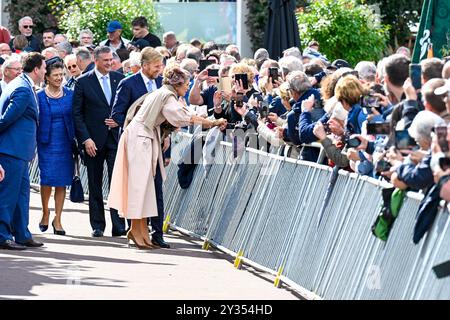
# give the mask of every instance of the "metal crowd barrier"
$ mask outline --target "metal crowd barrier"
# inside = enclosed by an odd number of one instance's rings
[[[310,299],[450,299],[450,277],[437,279],[432,270],[434,265],[444,262],[449,259],[448,249],[450,245],[450,221],[447,209],[440,212],[432,228],[417,246],[411,243],[416,214],[421,196],[409,192],[387,242],[380,241],[371,234],[371,227],[379,212],[381,202],[380,181],[340,171],[334,189],[324,210],[322,205],[329,182],[331,168],[313,163],[294,160],[248,148],[238,161],[233,160],[230,143],[222,142],[216,153],[217,164],[214,164],[206,177],[202,163],[197,165],[192,183],[188,189],[180,189],[177,178],[177,161],[190,140],[190,135],[181,134],[174,141],[172,152],[173,163],[168,167],[168,179],[165,184],[165,203],[166,219],[171,228],[204,240],[204,248],[212,245],[236,257],[234,265],[248,264],[274,274],[277,286],[283,282],[302,291]]]
[[[283,157],[248,148],[240,158],[233,160],[231,145],[222,141],[216,152],[215,161],[206,177],[202,162],[196,166],[192,183],[188,189],[180,189],[177,177],[177,165],[183,151],[190,142],[191,134],[179,133],[172,137],[172,163],[166,168],[168,178],[165,183],[164,197],[166,217],[166,226],[203,240],[205,250],[211,245],[235,257],[235,266],[240,267],[242,263],[275,274],[275,285],[279,286],[283,282],[301,291],[306,298],[314,299],[450,299],[450,277],[437,279],[432,270],[432,266],[449,260],[450,234],[450,221],[448,209],[443,209],[438,215],[432,228],[417,246],[411,242],[415,218],[421,196],[410,192],[391,231],[388,242],[380,241],[371,234],[371,227],[377,217],[381,203],[380,181],[340,171],[327,206],[322,208],[332,169],[326,166]],[[30,165],[30,179],[32,184],[39,185],[39,171],[36,157]],[[81,166],[80,176],[84,190],[88,192],[86,167]],[[107,179],[104,179],[103,192],[105,200],[108,194]],[[103,177],[107,177],[106,166]]]

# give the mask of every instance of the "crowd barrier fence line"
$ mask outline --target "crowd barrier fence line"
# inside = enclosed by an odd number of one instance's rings
[[[279,286],[284,283],[296,289],[308,299],[450,299],[450,277],[437,279],[432,270],[433,266],[448,260],[450,244],[450,223],[449,212],[446,207],[439,212],[432,228],[418,245],[413,244],[412,237],[416,214],[422,195],[409,192],[386,243],[372,236],[371,227],[379,212],[382,199],[380,189],[388,184],[341,170],[335,184],[327,205],[323,205],[332,169],[323,165],[284,157],[248,148],[235,160],[230,143],[222,142],[216,149],[215,161],[207,175],[201,162],[197,166],[189,189],[181,189],[178,183],[177,164],[185,147],[190,143],[191,134],[179,133],[172,137],[172,162],[167,168],[167,179],[164,184],[165,220],[165,229],[170,228],[203,240],[203,248],[207,249],[212,246],[234,257],[237,269],[245,264],[273,274],[275,278],[274,285]],[[30,166],[30,179],[33,184],[39,184],[39,169],[35,158]],[[87,194],[87,171],[82,165],[80,176],[84,189]],[[105,200],[108,193],[107,172],[105,166],[103,192]]]

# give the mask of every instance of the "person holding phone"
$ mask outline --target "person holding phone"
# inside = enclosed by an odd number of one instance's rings
[[[239,64],[232,65],[229,72],[229,77],[231,78],[232,84],[231,100],[229,104],[219,112],[215,111],[214,116],[217,118],[225,118],[230,123],[237,123],[243,120],[241,112],[236,111],[244,106],[243,105],[247,103],[252,95],[257,92],[253,87],[254,72],[252,68],[246,64],[242,63],[237,63]]]
[[[388,155],[388,159],[392,166],[391,172],[393,172],[391,176],[391,182],[394,186],[403,190],[409,188],[415,190],[426,189],[433,185],[434,181],[431,166],[431,146],[432,140],[431,133],[434,126],[443,122],[439,116],[430,111],[424,110],[417,114],[408,130],[409,135],[414,138],[420,148],[419,150],[411,151],[406,160],[399,156],[399,150],[390,152],[396,154]]]
[[[208,115],[209,116],[213,115],[214,103],[214,94],[217,90],[217,85],[218,77],[212,77],[208,75],[208,69],[213,68],[218,68],[217,65],[211,64],[195,76],[193,84],[189,93],[189,103],[195,105],[207,105]],[[205,80],[207,84],[207,88],[203,89],[203,84]]]

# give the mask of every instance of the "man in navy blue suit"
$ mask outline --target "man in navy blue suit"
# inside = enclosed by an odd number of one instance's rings
[[[134,75],[124,79],[119,83],[116,96],[112,110],[112,114],[111,117],[119,127],[123,127],[127,112],[131,105],[139,98],[145,94],[153,91],[162,86],[162,78],[160,75],[164,67],[163,60],[163,56],[153,48],[147,47],[141,51],[141,70]]]
[[[78,143],[84,146],[85,152],[84,162],[87,168],[88,176],[89,200],[89,211],[93,237],[102,237],[106,226],[102,192],[103,178],[103,167],[106,160],[108,170],[109,182],[111,178],[118,145],[118,128],[110,117],[111,109],[119,82],[125,77],[121,74],[111,70],[113,57],[111,48],[102,46],[95,49],[94,56],[95,68],[79,77],[75,86],[73,105],[73,113]],[[116,209],[110,209],[112,224],[112,236],[126,235],[124,219],[120,218]]]
[[[119,84],[118,89],[111,116],[114,122],[113,126],[118,126],[123,127],[127,112],[131,105],[139,98],[145,94],[153,91],[162,86],[162,78],[160,75],[164,67],[163,60],[164,57],[157,51],[153,48],[147,47],[141,51],[141,68],[140,72],[128,78],[123,79]],[[153,232],[152,237],[152,243],[163,248],[171,247],[164,241],[163,236],[164,208],[162,188],[162,180],[158,179],[155,183],[157,198],[158,216],[151,218],[151,224]],[[170,160],[170,149],[164,155],[165,161]]]
[[[34,158],[36,146],[36,135],[38,116],[37,100],[34,87],[43,81],[46,70],[45,57],[38,53],[34,52],[27,55],[23,61],[23,74],[14,79],[5,89],[0,99],[0,163],[5,172],[4,180],[0,184],[0,249],[22,250],[28,247],[38,247],[44,245],[34,240],[28,228],[29,218],[30,185],[28,169],[28,163]]]

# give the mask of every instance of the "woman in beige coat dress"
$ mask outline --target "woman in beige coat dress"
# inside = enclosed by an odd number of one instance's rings
[[[155,176],[159,169],[163,180],[165,180],[165,173],[161,145],[163,139],[160,126],[169,124],[175,127],[181,127],[197,123],[204,127],[223,126],[227,123],[225,119],[211,120],[198,116],[179,101],[179,97],[183,97],[189,87],[189,73],[175,64],[165,68],[164,74],[163,87],[147,95],[135,117],[136,104],[131,107],[127,115],[127,120],[133,119],[125,128],[119,142],[113,173],[108,201],[108,206],[118,210],[120,216],[131,220],[131,227],[127,235],[128,241],[132,240],[139,249],[149,249],[155,247],[151,242],[148,231],[147,218],[158,215],[155,187]]]

